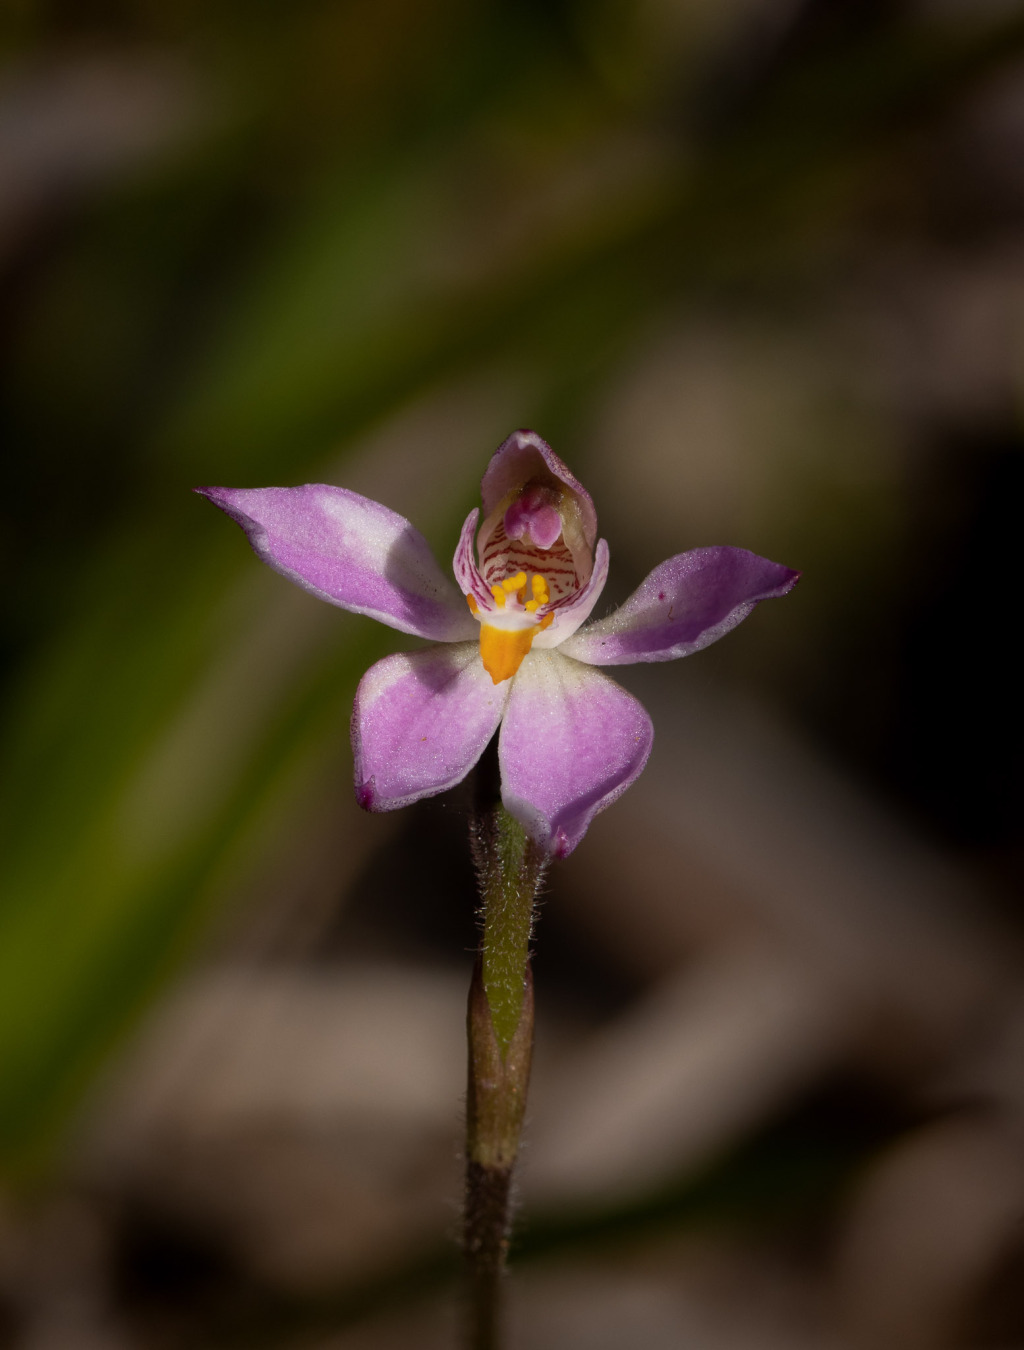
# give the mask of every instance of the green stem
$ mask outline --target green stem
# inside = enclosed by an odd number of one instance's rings
[[[535,902],[546,860],[518,822],[499,806],[490,821],[479,823],[475,842],[481,883],[483,930],[481,948],[483,984],[501,1053],[505,1054],[518,1026],[523,1005],[529,947],[534,918]]]
[[[547,860],[499,803],[476,818],[473,840],[482,900],[482,938],[470,990],[467,1023],[469,1047],[464,1248],[470,1284],[468,1350],[498,1350],[501,1278],[507,1255],[510,1220],[510,1190],[525,1108],[533,1043],[533,997],[528,955],[535,901]]]

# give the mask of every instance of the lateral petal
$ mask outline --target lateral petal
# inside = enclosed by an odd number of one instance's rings
[[[477,643],[462,643],[410,653],[399,653],[386,657],[368,669],[357,689],[351,726],[357,799],[368,811],[392,810],[443,791],[461,781],[478,760],[501,720],[508,698],[509,682],[495,686],[481,664]]]
[[[653,742],[652,722],[640,702],[608,677],[555,651],[530,652],[516,675],[499,739],[503,803],[533,837],[557,857],[565,857],[576,847],[594,816],[614,801],[641,774]]]
[[[453,569],[457,583],[465,596],[473,596],[478,605],[488,608],[491,598],[491,593],[476,562],[474,540],[480,513],[478,508],[474,508],[467,517],[463,525],[453,561]]]
[[[357,613],[368,615],[402,632],[445,642],[469,640],[476,630],[464,602],[434,558],[425,539],[404,517],[361,495],[336,486],[315,484],[289,488],[235,489],[212,487],[196,489],[240,524],[257,555],[277,571],[321,599]]]
[[[661,661],[686,656],[711,644],[741,622],[761,600],[782,596],[794,586],[801,573],[739,548],[721,546],[700,548],[674,556],[656,567],[638,588],[613,614],[572,635],[560,649],[567,655],[592,665],[603,665]]]
[[[560,646],[586,621],[600,597],[607,580],[609,565],[609,549],[606,541],[602,539],[598,543],[595,553],[593,570],[587,582],[576,592],[564,598],[551,607],[552,623],[535,639],[534,647],[540,649]]]

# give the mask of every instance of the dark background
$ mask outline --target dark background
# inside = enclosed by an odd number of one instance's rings
[[[68,1350],[316,1343],[347,1349],[452,1344],[464,991],[475,937],[465,790],[384,818],[361,816],[351,799],[348,712],[361,671],[406,639],[312,600],[257,564],[238,533],[190,487],[339,482],[408,514],[447,560],[489,454],[516,425],[540,430],[592,491],[614,561],[607,602],[619,601],[665,556],[701,544],[740,544],[805,572],[798,589],[696,660],[622,672],[655,717],[656,749],[645,775],[550,875],[537,946],[538,1047],[510,1311],[513,1346],[722,1350],[969,1346],[1005,1350],[1024,1341],[1024,1123],[1019,585],[1024,331],[1024,6],[992,0],[514,0],[7,1],[0,15],[0,497],[3,850],[0,899],[0,1345]]]

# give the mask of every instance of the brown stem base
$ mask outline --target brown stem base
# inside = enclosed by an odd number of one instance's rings
[[[499,1343],[499,1315],[502,1276],[507,1255],[511,1218],[510,1191],[525,1107],[532,1052],[533,1026],[533,984],[527,964],[519,1024],[504,1054],[496,1036],[482,976],[482,960],[477,960],[471,985],[467,1019],[469,1042],[466,1177],[463,1244],[468,1280],[467,1350],[497,1350]]]
[[[508,1247],[510,1205],[509,1200],[512,1168],[486,1165],[469,1160],[466,1171],[466,1209],[464,1217],[464,1247],[469,1285],[467,1311],[469,1324],[466,1343],[470,1350],[497,1350],[499,1339],[501,1285]]]

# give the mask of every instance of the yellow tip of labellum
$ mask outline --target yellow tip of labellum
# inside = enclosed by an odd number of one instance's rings
[[[548,614],[537,625],[518,629],[503,629],[482,623],[480,633],[480,650],[482,663],[496,685],[512,677],[518,670],[524,658],[531,648],[534,637],[550,625],[554,615]]]
[[[516,672],[530,649],[537,629],[533,627],[511,630],[501,629],[482,623],[480,634],[480,648],[482,663],[496,685],[512,677]]]

